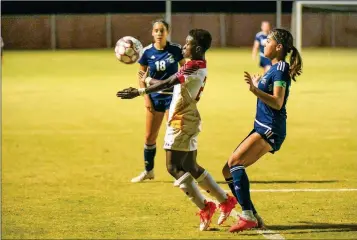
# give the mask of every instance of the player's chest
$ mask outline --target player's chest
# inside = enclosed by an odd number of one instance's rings
[[[151,69],[155,69],[157,71],[165,71],[165,70],[170,68],[176,64],[177,66],[177,63],[175,59],[173,54],[169,52],[165,52],[167,53],[155,54],[155,53],[148,56],[148,65],[149,65]]]
[[[266,74],[266,76],[265,74],[259,82],[258,87],[258,88],[263,91],[269,93],[273,91],[273,85],[272,76],[270,74]]]

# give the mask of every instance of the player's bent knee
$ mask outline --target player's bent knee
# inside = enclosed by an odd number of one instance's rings
[[[176,178],[177,175],[179,171],[178,167],[172,164],[167,164],[166,166],[168,173],[171,173],[169,174]]]
[[[222,169],[222,175],[225,177],[229,177],[231,175],[229,167],[228,162],[227,162]]]
[[[188,172],[195,178],[197,178],[204,172],[204,168],[200,167],[202,166],[196,165],[188,169],[184,169]]]
[[[157,133],[153,134],[154,133],[150,133],[146,135],[145,138],[145,142],[148,144],[155,144],[156,142],[157,137],[158,135]]]
[[[229,159],[228,162],[228,166],[231,167],[235,165],[244,165],[244,160],[240,158],[239,158],[236,156],[232,155]]]

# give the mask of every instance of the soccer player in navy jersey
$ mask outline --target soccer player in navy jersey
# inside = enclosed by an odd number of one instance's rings
[[[258,226],[257,216],[258,216],[250,197],[249,180],[245,168],[253,164],[268,152],[274,153],[279,150],[286,136],[286,104],[289,96],[290,82],[302,73],[302,59],[298,51],[293,45],[293,37],[289,31],[282,29],[274,29],[268,36],[264,49],[264,55],[271,60],[272,66],[262,77],[258,75],[251,76],[248,72],[245,72],[244,78],[249,87],[249,89],[257,98],[256,116],[253,129],[248,135],[238,146],[230,157],[223,169],[223,174],[233,194],[237,197],[238,201],[242,208],[242,214],[238,222],[230,228],[229,232],[235,232],[253,228]],[[289,63],[285,62],[286,55],[291,53]]]
[[[252,56],[253,60],[255,60],[259,49],[259,54],[260,58],[259,62],[259,66],[263,68],[264,72],[264,73],[268,71],[271,66],[271,60],[268,58],[264,56],[264,46],[267,40],[267,37],[271,29],[271,24],[267,21],[263,21],[261,24],[261,31],[256,34],[252,51]]]
[[[155,41],[143,49],[143,53],[139,61],[140,67],[139,71],[145,71],[149,68],[149,76],[159,80],[164,80],[174,74],[178,71],[178,65],[183,66],[185,62],[182,53],[182,47],[178,44],[167,41],[167,36],[169,32],[169,24],[165,21],[161,19],[153,21],[152,35]],[[144,149],[145,170],[136,177],[131,180],[132,183],[141,182],[147,179],[154,179],[154,161],[156,153],[156,141],[165,113],[167,118],[168,111],[172,98],[172,89],[168,89],[157,93],[152,93],[145,96],[146,118],[146,129]],[[139,80],[140,87],[145,87],[144,83]]]

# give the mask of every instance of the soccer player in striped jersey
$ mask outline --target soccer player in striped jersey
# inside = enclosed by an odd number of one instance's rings
[[[258,75],[251,76],[248,72],[245,72],[244,78],[249,87],[249,89],[257,98],[256,116],[254,123],[254,128],[235,150],[224,167],[223,172],[227,182],[230,182],[229,186],[237,198],[242,208],[242,214],[238,222],[230,228],[229,232],[235,232],[257,227],[257,213],[251,200],[249,188],[249,180],[245,168],[253,164],[268,152],[274,153],[279,150],[286,137],[286,120],[287,116],[286,109],[286,104],[289,96],[289,92],[291,81],[301,74],[302,68],[302,59],[298,51],[293,45],[293,37],[289,31],[282,29],[274,29],[268,36],[264,49],[264,56],[272,60],[272,66],[262,77]],[[288,53],[291,53],[290,58],[290,64],[284,61]]]
[[[264,73],[268,71],[271,66],[271,60],[268,58],[264,56],[264,46],[267,40],[267,37],[271,29],[271,24],[267,21],[263,21],[261,24],[261,31],[256,34],[252,51],[252,56],[253,60],[255,60],[258,52],[259,50],[259,58],[260,58],[259,62],[259,66],[263,68],[264,72]]]
[[[149,73],[151,77],[160,80],[164,80],[174,74],[178,71],[178,65],[183,66],[185,62],[182,53],[182,47],[178,44],[167,41],[167,36],[169,32],[169,24],[161,18],[153,22],[152,35],[154,39],[154,42],[145,47],[142,55],[139,61],[140,67],[139,71],[146,71],[149,67],[150,71]],[[168,115],[168,111],[172,98],[172,89],[166,90],[144,96],[146,111],[146,129],[144,149],[144,154],[145,170],[131,180],[131,182],[135,183],[154,178],[154,161],[156,153],[156,141],[165,114]],[[139,80],[139,87],[145,87],[145,85]]]
[[[174,86],[173,99],[169,111],[169,115],[165,139],[164,148],[166,151],[166,163],[168,172],[176,179],[173,185],[179,187],[192,202],[200,209],[198,213],[200,217],[200,226],[199,228],[202,232],[208,228],[216,208],[215,202],[207,201],[198,188],[196,184],[218,200],[220,210],[227,215],[231,212],[237,202],[235,197],[227,195],[221,187],[217,184],[209,173],[201,166],[196,162],[197,152],[197,137],[200,131],[201,119],[197,106],[197,102],[199,101],[206,82],[207,70],[205,57],[205,53],[210,47],[212,39],[211,35],[208,31],[201,29],[192,29],[186,39],[186,43],[183,48],[183,54],[185,58],[190,59],[180,70],[177,74],[175,74],[163,81],[159,81],[150,77],[146,78],[146,73],[143,78],[149,87],[140,89],[128,88],[118,92],[117,96],[123,99],[128,99],[169,88]]]

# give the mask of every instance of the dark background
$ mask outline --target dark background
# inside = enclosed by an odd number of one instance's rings
[[[30,1],[1,1],[1,10],[3,15],[26,14],[76,13],[161,13],[165,12],[165,1]],[[276,13],[276,1],[191,1],[172,1],[172,13],[202,13],[206,12],[213,13],[221,12],[230,13]],[[291,13],[293,1],[282,1],[282,13]]]

